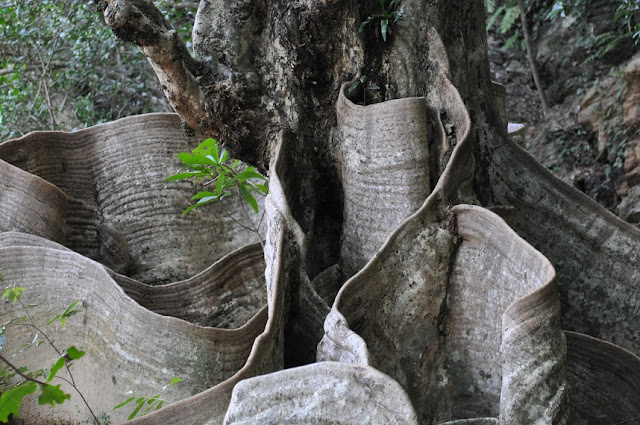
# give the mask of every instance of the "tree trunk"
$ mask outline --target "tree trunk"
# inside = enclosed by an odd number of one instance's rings
[[[0,145],[0,193],[3,229],[27,233],[0,233],[0,259],[12,280],[46,300],[47,286],[32,283],[49,279],[56,290],[55,305],[67,297],[83,298],[86,320],[74,327],[69,339],[93,345],[93,364],[73,366],[93,391],[88,400],[116,399],[128,384],[141,389],[168,373],[184,375],[185,385],[172,404],[132,424],[271,423],[569,424],[595,420],[612,424],[633,418],[640,391],[639,327],[640,232],[560,181],[509,139],[489,76],[483,2],[478,0],[402,0],[403,18],[391,23],[386,42],[381,38],[383,16],[378,1],[329,0],[325,1],[201,0],[193,32],[193,58],[150,0],[98,0],[99,8],[117,36],[138,44],[155,69],[166,94],[192,136],[180,135],[173,115],[134,117],[74,133],[37,133]],[[191,137],[217,136],[234,156],[268,171],[270,193],[264,203],[267,218],[263,284],[254,271],[263,267],[233,222],[220,218],[234,214],[236,206],[223,203],[186,221],[178,221],[180,196],[188,200],[189,185],[170,188],[149,180],[171,166],[170,154],[198,142]],[[380,87],[380,103],[356,104],[368,94],[363,84],[350,93],[349,87],[361,74]],[[99,330],[119,305],[126,305],[120,329]],[[109,226],[119,247],[106,249],[97,231]],[[100,255],[116,251],[121,275]],[[74,420],[78,406],[62,407],[61,419]],[[33,402],[20,417],[42,419]],[[46,258],[51,278],[33,258]],[[31,213],[30,195],[41,203],[36,214]],[[151,311],[185,320],[154,319]],[[374,17],[359,35],[358,26],[369,16]],[[596,397],[604,380],[608,397]],[[45,239],[62,242],[81,256]],[[87,256],[108,265],[107,273]],[[628,368],[611,368],[611,362],[623,362]],[[175,336],[181,345],[168,349]]]

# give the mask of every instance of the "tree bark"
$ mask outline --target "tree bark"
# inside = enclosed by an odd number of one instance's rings
[[[637,374],[626,376],[607,362],[622,361],[630,371],[640,370],[640,321],[637,283],[640,275],[640,233],[555,177],[509,139],[489,76],[484,7],[481,0],[402,0],[403,18],[393,23],[386,42],[380,38],[376,18],[358,35],[360,22],[381,15],[378,1],[330,0],[273,1],[269,0],[201,0],[193,32],[193,58],[150,0],[98,0],[104,18],[118,36],[138,44],[153,65],[175,110],[197,136],[216,136],[237,157],[268,171],[270,192],[264,204],[267,220],[264,254],[264,298],[245,294],[257,285],[255,248],[244,248],[234,224],[215,216],[226,204],[185,224],[176,219],[178,189],[158,188],[144,178],[169,167],[168,153],[195,142],[178,134],[175,119],[162,115],[134,117],[75,133],[38,133],[0,145],[0,171],[11,178],[0,180],[0,210],[7,219],[0,229],[35,233],[38,237],[12,233],[0,238],[0,257],[20,285],[46,293],[47,272],[39,262],[25,268],[25,259],[42,257],[75,279],[70,287],[53,275],[50,284],[73,297],[86,292],[88,325],[73,330],[88,341],[117,304],[128,305],[121,331],[134,344],[125,357],[118,349],[122,336],[104,336],[104,371],[117,369],[128,379],[142,373],[146,382],[181,369],[192,382],[181,392],[195,394],[132,423],[153,424],[318,422],[366,423],[379,421],[415,424],[486,424],[573,423],[606,417],[611,424],[632,418],[640,389]],[[105,223],[120,226],[118,241],[129,246],[125,277],[45,239],[55,239],[91,258],[100,259],[102,242],[95,236]],[[148,309],[197,323],[196,311],[232,323],[240,327],[227,331],[180,321],[154,321]],[[380,87],[381,103],[357,105],[364,93],[348,89],[361,74]],[[142,355],[138,366],[131,359],[166,327],[159,356]],[[28,192],[37,193],[43,207],[28,215]],[[93,382],[111,398],[117,398],[119,386]],[[609,398],[593,397],[605,375]],[[227,287],[237,288],[233,296],[245,301],[230,305]],[[187,348],[165,348],[176,337]],[[243,279],[236,278],[243,264],[252,271]],[[180,308],[166,299],[181,292]],[[82,376],[90,377],[97,368],[88,365]],[[197,274],[213,256],[220,260]],[[221,259],[219,248],[234,251]],[[144,152],[152,157],[139,167]],[[41,216],[49,225],[33,224]],[[255,306],[265,298],[266,310]],[[220,275],[220,284],[207,278]]]

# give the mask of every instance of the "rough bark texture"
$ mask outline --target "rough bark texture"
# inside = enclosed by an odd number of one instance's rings
[[[42,300],[54,290],[53,304],[82,299],[87,320],[75,325],[66,338],[79,345],[107,332],[90,361],[73,365],[80,375],[93,377],[86,391],[109,394],[108,404],[122,389],[101,376],[122,364],[129,381],[141,376],[140,387],[158,388],[169,379],[161,366],[190,381],[166,408],[131,423],[144,424],[295,423],[300,420],[323,424],[381,422],[460,425],[573,424],[606,417],[619,422],[638,417],[638,378],[632,371],[638,370],[639,334],[640,233],[546,171],[508,137],[504,114],[489,78],[482,1],[401,1],[405,14],[384,43],[374,22],[359,36],[356,29],[363,19],[380,13],[377,0],[201,1],[194,30],[192,58],[150,0],[100,0],[98,5],[116,34],[137,43],[152,63],[182,121],[203,135],[217,135],[236,157],[268,170],[270,193],[263,205],[267,215],[264,264],[251,241],[225,214],[235,214],[238,205],[223,203],[186,221],[179,218],[192,187],[155,184],[173,165],[172,154],[198,142],[183,135],[176,116],[154,115],[130,118],[74,133],[37,133],[0,145],[1,264],[10,278]],[[381,104],[358,106],[362,91],[349,95],[346,84],[363,74],[380,86]],[[22,418],[42,419],[32,403],[21,412]],[[125,308],[115,327],[107,308]],[[175,325],[185,343],[170,345]],[[126,335],[128,358],[115,348]],[[129,369],[130,358],[140,358],[143,367]],[[604,387],[614,396],[597,400]],[[20,344],[10,339],[3,351]],[[327,359],[335,363],[303,365]]]

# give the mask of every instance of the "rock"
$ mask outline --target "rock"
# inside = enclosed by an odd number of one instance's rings
[[[522,147],[526,147],[526,128],[524,124],[516,123],[508,123],[508,134],[518,145]]]
[[[627,86],[625,98],[623,105],[624,116],[625,124],[631,128],[640,128],[640,54],[636,54],[623,70],[624,79],[627,81]]]
[[[518,61],[514,59],[512,59],[507,66],[507,72],[512,73],[517,73],[521,74],[526,73],[526,70],[524,66]]]
[[[640,224],[640,186],[635,186],[630,189],[627,195],[618,206],[616,212],[619,217],[628,222],[634,224]]]
[[[624,158],[624,162],[625,180],[630,187],[640,184],[640,139],[638,140],[634,140],[629,143],[625,151]]]
[[[580,111],[578,115],[578,120],[582,126],[596,133],[597,135],[597,147],[599,156],[604,153],[611,138],[610,134],[613,129],[621,128],[624,124],[621,112],[619,109],[620,101],[612,93],[621,93],[624,88],[624,82],[615,74],[605,78],[587,92],[580,101]]]

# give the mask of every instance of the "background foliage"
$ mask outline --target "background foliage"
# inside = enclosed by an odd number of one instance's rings
[[[73,130],[131,115],[150,112],[172,111],[149,64],[135,46],[125,44],[115,38],[98,13],[93,0],[0,0],[0,140],[18,137],[34,130]],[[167,17],[176,27],[181,35],[188,41],[197,4],[181,3],[171,0],[155,1],[167,13]]]

